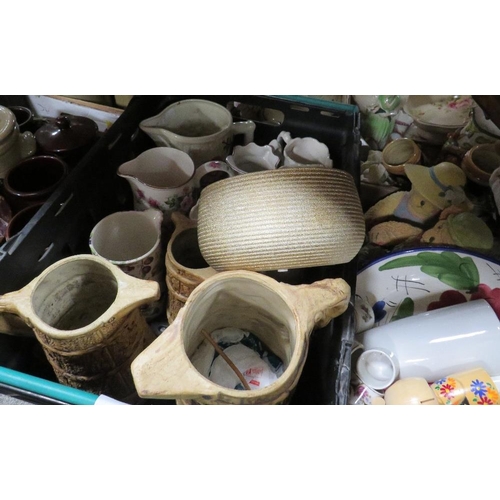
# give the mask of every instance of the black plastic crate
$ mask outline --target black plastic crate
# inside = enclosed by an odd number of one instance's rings
[[[121,164],[135,157],[143,151],[155,146],[151,139],[138,128],[143,119],[156,115],[171,103],[185,99],[200,98],[214,101],[231,109],[235,119],[251,119],[256,122],[255,142],[266,145],[282,131],[289,131],[293,137],[314,137],[328,146],[335,167],[350,172],[359,188],[360,118],[357,107],[343,104],[296,96],[246,96],[135,96],[118,119],[74,168],[64,182],[43,206],[21,233],[0,247],[0,293],[17,290],[37,276],[52,263],[71,255],[89,253],[88,240],[91,228],[106,215],[119,210],[133,209],[132,196],[127,181],[117,176],[116,171]],[[352,298],[347,311],[328,325],[312,334],[306,363],[291,404],[346,404],[349,392],[351,348],[354,336],[353,311],[357,264],[355,259],[346,265],[294,270],[279,274],[265,273],[290,284],[309,283],[323,278],[343,277],[352,287]],[[284,118],[280,123],[264,119],[264,109],[278,110]],[[242,104],[255,116],[241,116]]]

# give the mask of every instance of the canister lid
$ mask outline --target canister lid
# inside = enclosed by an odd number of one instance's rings
[[[47,152],[62,153],[75,150],[79,148],[90,144],[96,136],[98,129],[97,124],[89,118],[62,113],[58,118],[51,120],[36,131],[35,138],[40,147]]]
[[[0,144],[5,141],[7,137],[9,137],[12,132],[15,128],[16,122],[15,116],[11,110],[3,106],[0,106]]]

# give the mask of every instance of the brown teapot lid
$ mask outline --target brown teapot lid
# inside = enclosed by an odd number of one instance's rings
[[[61,115],[55,119],[51,120],[36,131],[35,138],[40,147],[47,152],[62,153],[75,150],[91,143],[97,135],[98,128],[96,123],[91,119],[84,117],[61,113]]]

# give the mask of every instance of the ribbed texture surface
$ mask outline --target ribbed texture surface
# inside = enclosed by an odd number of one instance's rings
[[[311,267],[346,263],[353,259],[362,246],[365,235],[365,224],[360,201],[352,176],[342,170],[320,167],[298,167],[241,175],[215,183],[203,190],[200,200],[198,222],[198,239],[201,252],[208,264],[218,271],[242,269],[260,271]]]

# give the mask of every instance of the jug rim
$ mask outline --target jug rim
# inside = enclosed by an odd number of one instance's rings
[[[124,266],[136,263],[142,260],[156,251],[161,242],[161,226],[163,218],[163,213],[158,209],[154,208],[150,208],[143,211],[127,210],[115,212],[101,219],[93,228],[89,237],[89,246],[93,254],[101,257],[113,264],[119,266]],[[122,260],[105,257],[96,247],[100,246],[96,244],[95,237],[99,230],[116,217],[134,217],[138,219],[146,219],[150,221],[156,231],[156,239],[153,246],[148,249],[144,254],[128,259]]]
[[[184,99],[172,103],[161,111],[155,115],[145,119],[140,124],[140,128],[144,131],[147,129],[162,130],[180,139],[191,140],[198,140],[202,139],[207,141],[225,132],[225,129],[219,130],[211,134],[204,135],[199,137],[191,137],[177,133],[169,128],[165,125],[158,124],[153,122],[167,114],[167,112],[184,103],[201,103],[212,106],[213,108],[218,109],[226,115],[229,119],[228,126],[230,126],[234,119],[230,111],[222,105],[218,103],[204,99]]]
[[[25,292],[28,294],[27,309],[21,313],[26,317],[32,326],[47,336],[60,340],[80,337],[94,330],[103,328],[109,325],[111,329],[119,323],[121,319],[150,298],[134,297],[130,290],[128,296],[120,300],[120,287],[131,288],[130,284],[139,282],[144,284],[144,290],[149,286],[147,281],[130,277],[116,266],[102,257],[89,254],[78,254],[59,260],[44,270],[24,288],[15,293],[21,293]],[[116,281],[117,287],[116,295],[109,307],[90,323],[78,328],[65,330],[53,326],[43,320],[35,310],[33,303],[33,295],[38,287],[47,276],[59,268],[68,264],[84,260],[94,262],[108,270]],[[157,288],[158,283],[154,282]]]
[[[176,148],[168,146],[156,146],[143,152],[136,157],[120,165],[117,170],[117,175],[126,179],[133,179],[139,183],[149,188],[163,191],[171,189],[177,189],[182,187],[192,181],[196,173],[196,167],[191,157],[186,153]],[[192,172],[189,178],[179,184],[168,186],[163,186],[152,184],[141,179],[138,175],[130,173],[124,173],[123,171],[126,167],[135,163],[142,157],[154,154],[161,149],[166,150],[166,149],[174,151],[177,155],[182,157],[186,160],[189,160],[189,166],[192,167]]]

